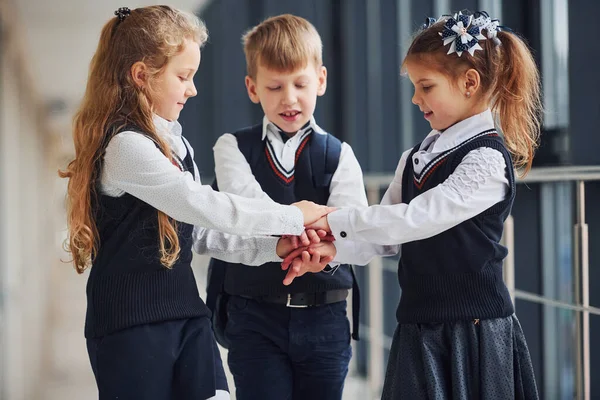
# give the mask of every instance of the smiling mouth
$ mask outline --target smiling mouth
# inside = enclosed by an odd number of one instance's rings
[[[290,118],[293,117],[294,117],[301,113],[298,111],[288,111],[290,112],[286,112],[280,113],[281,116]]]

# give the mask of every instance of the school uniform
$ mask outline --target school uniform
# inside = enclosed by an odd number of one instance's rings
[[[383,392],[383,399],[534,399],[538,397],[531,361],[523,333],[516,317],[509,293],[502,279],[502,262],[508,252],[500,243],[505,219],[509,215],[516,191],[514,172],[510,155],[496,129],[491,111],[486,111],[460,122],[442,132],[432,131],[422,143],[403,154],[393,181],[382,202],[383,207],[359,210],[341,210],[330,214],[328,218],[338,251],[336,259],[341,261],[360,252],[364,263],[375,254],[391,254],[401,248],[398,277],[402,293],[396,316],[399,324],[394,335]],[[357,244],[359,248],[351,250],[352,244]]]
[[[86,290],[88,300],[85,327],[88,352],[99,390],[99,399],[188,399],[229,398],[227,384],[210,324],[210,312],[199,295],[191,267],[194,223],[209,228],[218,227],[230,233],[268,235],[288,231],[291,235],[303,232],[303,216],[291,208],[282,208],[214,192],[209,187],[201,186],[191,147],[181,135],[181,125],[154,117],[157,133],[169,143],[173,152],[173,163],[163,156],[154,142],[140,130],[127,125],[109,141],[99,166],[98,199],[92,204],[99,235],[99,248],[92,264]],[[170,269],[160,264],[157,208],[177,220],[177,233],[181,250],[178,259]],[[234,237],[233,242],[240,247],[229,255],[230,259],[258,262],[275,257],[273,239]],[[196,244],[202,250],[221,249],[233,236],[200,227],[195,234],[204,238]],[[262,254],[265,249],[272,249],[272,254]]]
[[[351,356],[349,320],[346,315],[346,298],[355,281],[349,265],[328,266],[325,272],[303,275],[288,286],[281,284],[287,271],[282,271],[280,262],[266,264],[257,269],[246,265],[213,261],[212,271],[225,270],[223,289],[229,297],[227,304],[227,324],[223,333],[229,349],[228,362],[236,383],[236,395],[239,400],[258,399],[340,399]],[[265,117],[262,124],[224,135],[218,140],[214,149],[218,190],[285,204],[306,200],[331,206],[366,206],[367,202],[360,167],[350,147],[321,129],[313,119],[292,137],[288,137]]]

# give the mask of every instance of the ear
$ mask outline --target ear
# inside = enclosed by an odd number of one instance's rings
[[[131,75],[134,82],[140,89],[147,85],[148,75],[146,66],[143,62],[139,61],[132,65],[131,70]]]
[[[258,94],[256,90],[256,85],[255,81],[249,76],[245,76],[245,84],[247,89],[248,95],[251,101],[256,104],[260,103],[260,99]]]
[[[480,75],[478,71],[474,69],[469,69],[464,73],[463,78],[464,81],[461,86],[461,90],[464,94],[469,93],[469,96],[474,96],[480,88],[481,84],[481,79]]]
[[[318,82],[317,95],[320,96],[324,95],[326,91],[327,85],[327,71],[326,67],[322,66],[318,68],[317,72],[318,78]]]

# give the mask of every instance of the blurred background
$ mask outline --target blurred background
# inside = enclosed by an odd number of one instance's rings
[[[242,33],[268,16],[291,12],[309,19],[321,33],[324,45],[324,61],[328,71],[328,91],[319,101],[315,117],[322,127],[351,144],[363,168],[370,202],[378,203],[402,153],[430,131],[417,108],[411,104],[412,84],[398,72],[412,34],[426,18],[464,9],[485,10],[528,40],[542,73],[545,113],[541,145],[532,174],[520,181],[512,216],[507,222],[504,240],[511,252],[505,263],[505,279],[515,299],[516,309],[528,340],[542,399],[600,399],[600,327],[600,216],[600,166],[600,107],[597,62],[600,51],[597,28],[600,2],[591,0],[171,0],[170,5],[196,13],[206,21],[210,34],[196,79],[199,95],[187,103],[180,120],[193,147],[203,180],[210,184],[213,174],[212,146],[219,135],[261,121],[261,109],[248,100],[244,86],[245,62],[240,41]],[[83,337],[86,274],[77,276],[61,246],[66,236],[64,200],[67,183],[56,176],[73,156],[70,122],[85,87],[88,66],[102,26],[119,6],[137,7],[150,4],[142,1],[0,0],[0,400],[97,399]],[[379,399],[395,320],[394,312],[400,295],[396,277],[396,259],[385,259],[357,269],[362,291],[362,340],[356,343],[345,399]],[[205,288],[206,258],[196,257],[194,267],[200,289]]]

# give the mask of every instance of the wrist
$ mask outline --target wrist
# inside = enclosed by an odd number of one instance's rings
[[[283,259],[289,254],[292,249],[291,248],[291,243],[289,239],[287,238],[280,238],[277,243],[276,249],[276,253],[279,258]]]

